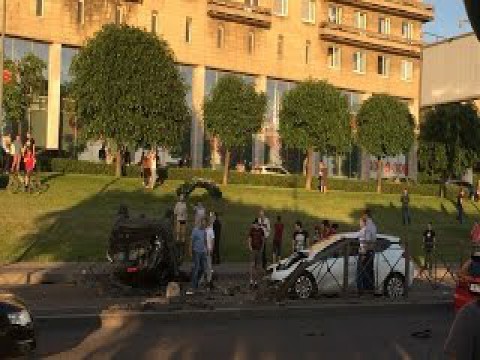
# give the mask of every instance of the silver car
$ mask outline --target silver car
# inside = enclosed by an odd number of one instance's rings
[[[359,245],[357,233],[344,233],[332,236],[328,239],[313,245],[310,249],[294,253],[289,257],[269,267],[269,279],[274,282],[285,282],[290,275],[295,279],[291,279],[293,284],[290,290],[299,298],[305,299],[320,293],[324,294],[341,293],[344,289],[344,281],[348,280],[347,291],[356,289],[357,268]],[[414,278],[414,263],[410,260],[408,286],[406,281],[406,265],[403,248],[398,237],[386,235],[377,235],[374,260],[375,292],[391,298],[397,298],[405,295],[406,286],[410,287]],[[294,272],[303,262],[306,262],[304,270]],[[344,269],[348,269],[348,277],[345,273]],[[346,258],[348,263],[344,264]]]
[[[291,174],[286,170],[286,169],[279,165],[262,165],[254,168],[252,171],[253,174],[263,174],[274,175],[278,175],[282,176]]]

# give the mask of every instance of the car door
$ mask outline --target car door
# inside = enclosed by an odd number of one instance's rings
[[[315,256],[315,263],[309,268],[316,280],[319,293],[338,293],[342,291],[343,287],[344,259],[345,240],[343,239],[329,246]]]

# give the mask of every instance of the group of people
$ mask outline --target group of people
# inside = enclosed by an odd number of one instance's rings
[[[2,141],[1,154],[3,168],[2,169],[4,173],[19,174],[23,169],[25,172],[25,176],[24,180],[25,188],[29,186],[31,176],[36,164],[36,148],[35,141],[29,132],[26,135],[25,141],[22,141],[22,137],[18,134],[14,139],[9,135],[4,136]]]
[[[203,277],[209,288],[213,288],[213,265],[220,265],[220,246],[222,226],[220,219],[219,214],[215,212],[211,212],[207,214],[207,210],[200,201],[193,207],[194,217],[194,226],[191,235],[191,241],[188,245],[193,264],[191,289],[187,294],[192,294],[198,287]],[[186,240],[189,210],[185,197],[181,195],[174,208],[175,235],[178,246],[184,257],[187,246],[187,238]]]

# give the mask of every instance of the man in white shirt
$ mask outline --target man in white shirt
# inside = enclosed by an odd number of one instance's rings
[[[364,270],[365,274],[364,281],[364,290],[370,291],[370,292],[374,291],[375,285],[374,263],[375,253],[375,245],[377,237],[377,228],[371,217],[371,212],[367,209],[364,214],[365,224],[365,237],[366,251],[364,257]]]
[[[262,252],[262,265],[264,270],[266,270],[267,265],[267,261],[266,252],[267,243],[271,230],[271,226],[269,218],[266,217],[263,209],[261,209],[259,213],[258,222],[259,226],[263,229],[264,235],[264,240]]]
[[[179,199],[174,208],[175,222],[175,226],[176,238],[177,242],[180,242],[184,247],[186,240],[186,227],[188,214],[187,205],[184,198],[184,195],[180,195]]]
[[[205,231],[206,231],[206,238],[207,260],[207,264],[206,273],[205,275],[207,283],[210,288],[210,290],[213,286],[212,282],[213,272],[212,260],[215,243],[215,236],[213,228],[213,219],[211,218],[208,223],[208,225]]]

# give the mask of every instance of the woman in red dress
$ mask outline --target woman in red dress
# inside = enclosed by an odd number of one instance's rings
[[[33,171],[35,167],[35,158],[32,149],[28,148],[27,148],[24,155],[24,162],[26,174],[25,177],[25,186],[27,189],[30,183],[30,179]]]

